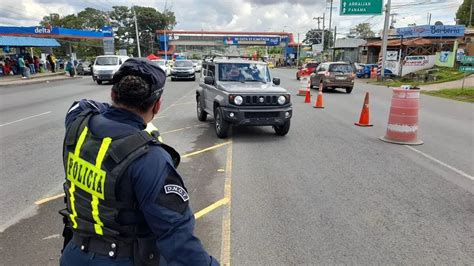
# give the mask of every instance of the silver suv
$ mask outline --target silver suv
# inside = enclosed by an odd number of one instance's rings
[[[268,67],[265,62],[242,59],[218,58],[203,61],[200,83],[196,91],[197,111],[197,116],[200,121],[205,121],[208,114],[213,116],[215,120],[215,130],[218,138],[227,138],[231,126],[272,126],[277,134],[282,136],[288,134],[290,127],[290,120],[292,116],[292,108],[289,92],[280,86],[280,79],[271,77]]]

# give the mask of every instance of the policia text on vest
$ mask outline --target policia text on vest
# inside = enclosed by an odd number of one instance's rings
[[[68,154],[67,173],[67,177],[70,181],[83,190],[103,200],[104,200],[104,187],[106,176],[106,172],[92,164],[82,159],[70,152]]]

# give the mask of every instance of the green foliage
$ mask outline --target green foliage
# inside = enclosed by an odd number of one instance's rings
[[[465,102],[474,103],[474,87],[467,87],[465,88],[445,89],[434,91],[422,91],[423,94],[425,94],[438,97],[446,98]]]
[[[126,48],[129,53],[134,53],[137,57],[134,17],[133,10],[126,6],[115,6],[108,12],[88,7],[76,14],[72,14],[62,17],[58,14],[51,14],[44,17],[39,25],[46,26],[60,27],[89,30],[100,30],[103,26],[109,25],[115,28],[115,43],[116,49]],[[142,54],[145,55],[156,51],[154,38],[156,30],[163,29],[172,29],[176,24],[176,19],[173,11],[165,10],[162,12],[150,7],[134,6],[137,16],[140,43]],[[94,40],[83,40],[85,41],[74,42],[74,48],[79,57],[83,57],[100,55],[103,53],[102,42]],[[57,56],[66,56],[69,41],[59,40],[61,47],[56,49]]]
[[[473,21],[470,22],[469,19],[470,19],[470,15],[471,5],[473,4],[473,0],[464,0],[462,4],[459,7],[456,13],[456,19],[459,19],[459,24],[465,25],[467,26],[472,26]],[[472,20],[474,20],[474,15],[473,13]]]
[[[398,87],[402,85],[411,85],[413,86],[424,85],[441,83],[451,81],[462,79],[464,77],[464,73],[460,72],[455,68],[441,67],[436,67],[426,70],[422,70],[417,72],[412,75],[412,74],[407,75],[403,77],[396,77],[388,81],[376,82],[375,83],[392,87]],[[430,73],[437,78],[434,80],[424,81],[422,77],[427,77]]]
[[[360,39],[366,38],[370,38],[375,36],[375,33],[371,30],[370,23],[361,23],[352,28],[351,28],[347,37],[352,38],[362,38]]]
[[[311,45],[314,44],[320,44],[321,42],[321,38],[320,34],[321,30],[315,29],[310,29],[306,34],[304,39],[303,42]],[[329,49],[327,48],[332,47],[333,43],[332,35],[328,30],[324,30],[324,50]]]

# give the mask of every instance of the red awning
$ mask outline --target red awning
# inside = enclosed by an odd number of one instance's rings
[[[161,58],[153,54],[151,54],[146,57],[150,60],[154,60],[159,59]]]

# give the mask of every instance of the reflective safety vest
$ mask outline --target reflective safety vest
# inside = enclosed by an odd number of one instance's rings
[[[138,210],[132,184],[126,170],[133,161],[148,152],[150,145],[159,145],[170,154],[176,167],[179,163],[179,154],[172,148],[159,142],[156,138],[144,131],[116,139],[108,137],[100,138],[94,135],[88,128],[88,123],[91,117],[96,114],[92,111],[85,111],[79,115],[67,130],[64,142],[64,150],[63,157],[66,179],[64,186],[67,205],[66,214],[73,232],[83,237],[93,236],[116,240],[126,244],[133,244],[137,233],[142,234],[143,230],[136,227],[140,224],[145,224],[143,216]],[[134,217],[135,223],[124,225],[119,223],[117,219],[123,212],[132,213]]]

